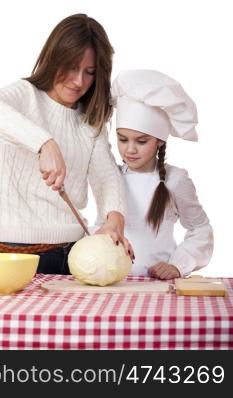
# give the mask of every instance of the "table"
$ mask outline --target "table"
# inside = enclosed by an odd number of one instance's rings
[[[178,349],[187,350],[233,350],[233,278],[222,278],[228,289],[228,297],[192,297],[176,296],[175,292],[163,294],[149,293],[105,294],[45,292],[40,286],[46,281],[74,279],[70,276],[37,274],[31,283],[22,291],[10,296],[0,296],[0,349],[7,350],[19,349],[24,350],[73,350],[77,349],[90,350],[160,350]],[[151,278],[137,277],[132,277],[128,280],[146,280]]]

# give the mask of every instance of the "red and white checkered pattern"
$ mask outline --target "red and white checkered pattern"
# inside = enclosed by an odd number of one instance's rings
[[[164,349],[206,350],[219,349],[233,349],[233,278],[223,280],[228,288],[228,294],[227,298],[217,297],[192,297],[176,296],[175,292],[163,294],[149,293],[85,294],[46,292],[39,286],[46,281],[72,279],[72,276],[50,275],[38,274],[29,286],[19,293],[12,296],[0,296],[0,349],[98,349],[145,349],[149,350]],[[149,280],[149,278],[132,278],[128,280]]]

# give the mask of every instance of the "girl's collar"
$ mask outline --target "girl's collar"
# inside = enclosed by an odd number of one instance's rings
[[[121,167],[121,170],[124,175],[125,174],[139,174],[143,175],[148,174],[152,174],[157,175],[158,173],[157,168],[156,170],[156,166],[155,169],[153,171],[149,172],[140,172],[134,171],[129,169],[128,165],[125,163],[119,167]]]

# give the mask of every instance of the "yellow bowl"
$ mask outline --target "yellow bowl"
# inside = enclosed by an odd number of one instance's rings
[[[0,253],[0,294],[9,294],[15,292],[24,288],[28,284],[29,284],[36,272],[38,265],[40,256],[38,255],[27,254],[9,253]]]

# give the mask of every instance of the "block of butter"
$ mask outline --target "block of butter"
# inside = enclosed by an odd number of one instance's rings
[[[227,289],[224,283],[220,279],[208,278],[203,277],[194,275],[194,276],[188,278],[182,279],[175,279],[175,287],[177,295],[192,296],[223,296],[223,297],[227,295]]]

